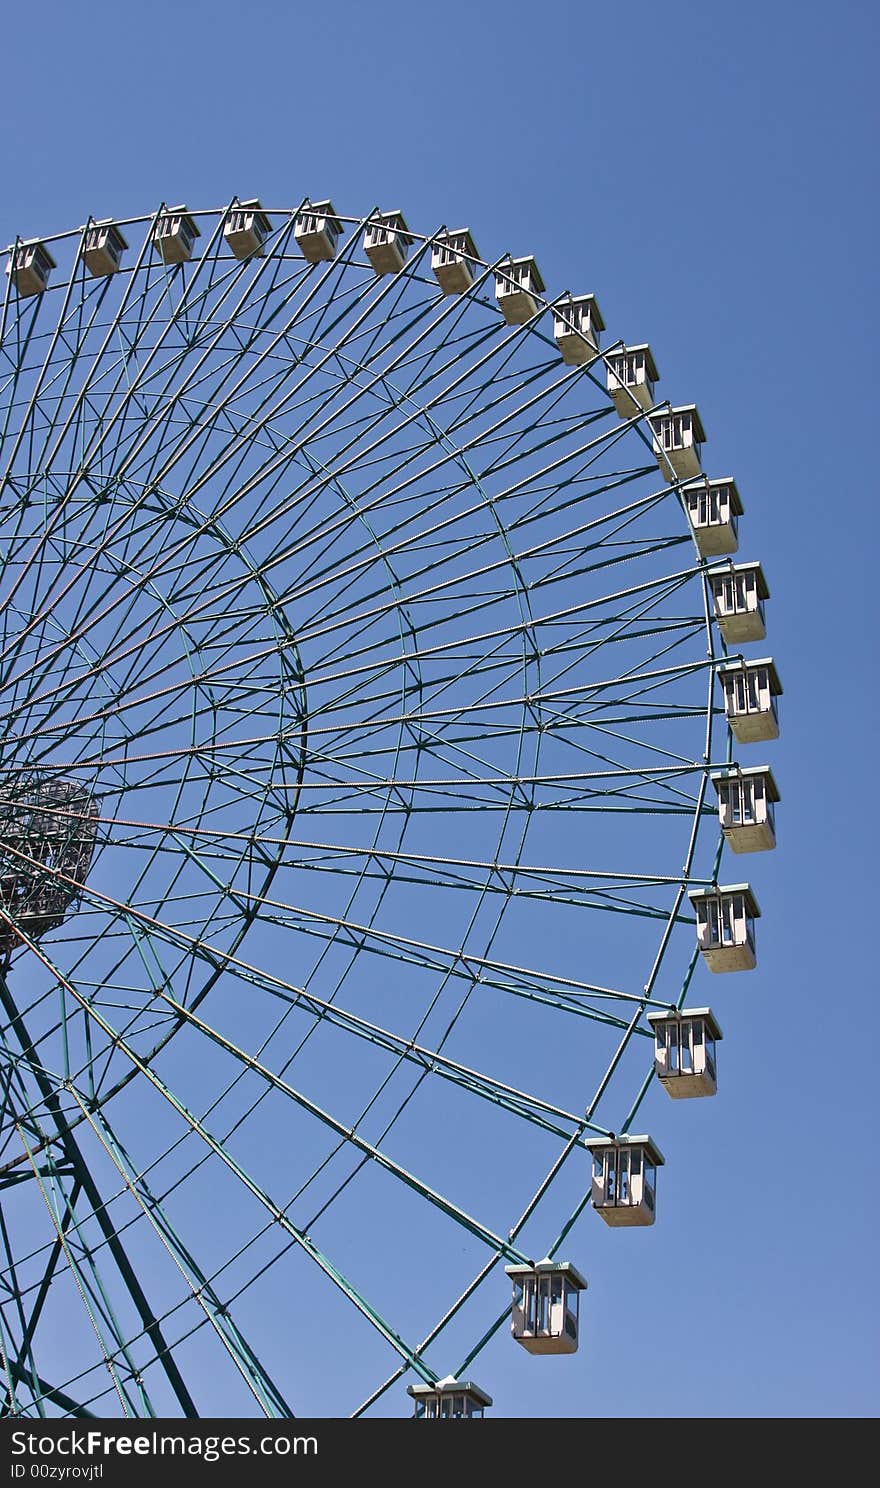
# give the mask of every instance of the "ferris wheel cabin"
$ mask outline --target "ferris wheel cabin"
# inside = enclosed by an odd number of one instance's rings
[[[336,215],[332,201],[312,202],[297,215],[294,225],[294,239],[307,262],[314,264],[335,259],[338,243],[343,231],[343,224]]]
[[[367,257],[376,275],[396,274],[402,270],[413,240],[402,212],[393,211],[378,214],[367,222],[364,232],[364,246]]]
[[[715,1045],[722,1037],[721,1029],[709,1008],[699,1008],[647,1013],[647,1019],[655,1035],[654,1071],[663,1087],[672,1098],[687,1098],[715,1096],[717,1089]]]
[[[651,415],[650,421],[653,432],[653,449],[662,473],[669,464],[678,480],[698,477],[702,472],[701,447],[706,437],[696,405],[682,405]]]
[[[414,1384],[407,1387],[407,1392],[414,1400],[414,1416],[419,1419],[436,1420],[463,1419],[483,1419],[485,1408],[492,1406],[492,1398],[472,1381],[461,1381],[449,1376],[431,1385],[426,1383]]]
[[[43,293],[46,289],[51,271],[57,263],[41,240],[19,241],[10,251],[6,264],[5,271],[15,285],[20,297],[24,298]]]
[[[748,743],[775,739],[780,735],[776,699],[783,689],[772,659],[765,658],[752,661],[743,659],[719,664],[718,671],[724,694],[724,704],[728,724],[737,742]]]
[[[187,262],[191,259],[196,238],[201,233],[192,216],[188,214],[184,205],[169,208],[158,217],[153,233],[153,246],[166,265],[172,266]]]
[[[581,365],[593,361],[599,352],[601,333],[606,327],[594,295],[574,296],[570,294],[554,304],[553,332],[564,363],[568,365]]]
[[[514,1339],[532,1354],[567,1354],[577,1351],[579,1324],[579,1295],[587,1286],[587,1282],[572,1264],[545,1259],[534,1266],[522,1265],[505,1266],[505,1270],[513,1283],[511,1330]]]
[[[725,556],[738,550],[738,518],[743,514],[743,508],[735,482],[732,478],[710,479],[704,476],[699,483],[685,487],[682,492],[696,545],[701,557]]]
[[[539,310],[537,297],[545,291],[545,285],[535,259],[527,256],[519,258],[510,257],[498,266],[495,277],[495,296],[506,322],[511,325],[524,324],[533,318]]]
[[[624,346],[618,351],[610,354],[607,359],[607,388],[620,419],[629,419],[653,407],[655,402],[655,384],[660,378],[648,343],[628,347]]]
[[[749,884],[737,884],[690,891],[689,896],[696,912],[698,947],[711,971],[717,973],[752,970],[756,965],[754,920],[762,913]]]
[[[659,1149],[649,1136],[624,1136],[596,1139],[588,1144],[593,1160],[591,1197],[593,1206],[607,1224],[617,1227],[642,1227],[655,1223],[656,1201],[656,1171],[666,1161]]]
[[[97,278],[109,276],[118,272],[123,254],[128,244],[120,229],[110,220],[93,223],[87,230],[84,242],[82,256],[86,268],[91,275]]]
[[[246,201],[240,201],[228,209],[223,229],[224,237],[230,250],[237,259],[244,261],[256,256],[262,256],[265,242],[271,231],[271,223],[257,198]]]
[[[710,777],[718,794],[720,826],[725,840],[733,852],[738,853],[771,850],[776,847],[774,804],[781,799],[772,773],[768,766],[746,768],[732,766],[712,773]]]
[[[735,564],[731,562],[711,568],[707,574],[716,620],[726,643],[731,644],[763,640],[766,636],[764,605],[770,594],[760,563],[756,562]]]
[[[474,282],[474,262],[479,256],[475,241],[469,229],[464,228],[438,234],[432,246],[431,259],[431,268],[444,295],[464,294]]]

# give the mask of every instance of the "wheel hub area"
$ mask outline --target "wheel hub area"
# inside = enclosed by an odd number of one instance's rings
[[[4,962],[14,946],[25,937],[34,940],[61,924],[89,870],[97,838],[97,808],[88,791],[78,782],[62,778],[42,780],[4,779],[0,792],[0,963]]]

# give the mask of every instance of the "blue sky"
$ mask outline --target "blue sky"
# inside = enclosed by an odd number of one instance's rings
[[[638,0],[620,8],[577,5],[370,4],[182,3],[86,10],[47,0],[37,24],[18,11],[5,29],[0,241],[59,231],[95,217],[143,214],[161,200],[219,207],[235,193],[280,203],[329,195],[346,215],[398,205],[421,231],[467,222],[486,257],[534,252],[551,287],[596,292],[612,336],[650,343],[661,366],[664,396],[700,404],[714,472],[734,472],[747,508],[741,556],[760,558],[770,585],[767,644],[783,679],[782,735],[770,759],[781,793],[778,852],[748,862],[762,908],[759,970],[723,993],[723,1087],[708,1113],[682,1121],[664,1180],[662,1221],[649,1234],[608,1238],[582,1227],[571,1258],[591,1276],[585,1338],[577,1358],[518,1371],[505,1407],[541,1415],[848,1416],[877,1414],[875,1081],[876,971],[871,743],[876,733],[875,485],[877,108],[868,86],[878,43],[876,10],[866,3],[697,5],[663,10]]]

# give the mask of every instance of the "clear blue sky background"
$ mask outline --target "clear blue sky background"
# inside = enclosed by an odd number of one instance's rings
[[[282,204],[329,195],[346,215],[399,205],[419,230],[469,223],[485,256],[534,252],[551,288],[596,292],[613,339],[649,340],[661,364],[663,396],[700,403],[711,471],[735,474],[747,507],[741,556],[761,558],[771,587],[768,643],[784,682],[781,741],[767,752],[782,791],[778,852],[748,862],[762,905],[758,971],[724,992],[723,1090],[679,1129],[655,1230],[589,1257],[597,1222],[582,1230],[577,1260],[592,1277],[585,1341],[575,1361],[528,1362],[536,1415],[873,1415],[877,1413],[877,1041],[876,764],[877,294],[877,8],[864,0],[823,5],[777,0],[599,7],[553,0],[539,4],[336,0],[333,5],[221,0],[86,7],[46,0],[37,15],[16,7],[4,25],[0,240],[62,230],[95,216],[147,213],[160,200],[219,207],[235,192]]]

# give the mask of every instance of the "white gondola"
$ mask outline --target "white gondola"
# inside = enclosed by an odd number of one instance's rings
[[[682,493],[700,557],[725,556],[738,550],[738,519],[744,511],[735,482],[732,478],[710,479],[704,476],[698,483],[684,487]]]
[[[605,1222],[613,1226],[646,1226],[654,1223],[656,1210],[656,1170],[665,1160],[659,1149],[648,1135],[626,1136],[595,1139],[587,1145],[593,1156],[592,1203]]]
[[[710,1008],[700,1008],[647,1013],[647,1020],[655,1035],[654,1073],[665,1090],[672,1098],[713,1097],[717,1089],[717,1078],[715,1045],[722,1037],[721,1030]]]
[[[461,1381],[449,1376],[432,1384],[423,1383],[408,1385],[407,1392],[414,1401],[414,1416],[419,1419],[438,1420],[483,1418],[485,1408],[492,1406],[492,1398],[472,1381]]]
[[[601,333],[606,327],[594,295],[575,296],[569,294],[555,303],[553,327],[555,340],[564,362],[568,365],[583,365],[594,360],[599,353]]]
[[[411,244],[413,240],[401,211],[379,213],[367,222],[364,232],[364,246],[367,257],[375,273],[379,276],[398,273],[402,270]]]
[[[187,262],[192,258],[195,240],[200,234],[200,230],[184,204],[166,209],[157,219],[152,238],[155,251],[159,254],[166,265],[172,266]]]
[[[771,596],[760,563],[756,562],[735,564],[731,562],[708,569],[707,575],[716,618],[722,635],[728,644],[758,641],[766,637],[764,602]]]
[[[469,229],[463,228],[438,234],[432,246],[431,257],[431,268],[443,293],[448,296],[465,293],[473,284],[479,256],[475,241]]]
[[[82,253],[83,261],[89,273],[96,278],[109,276],[119,271],[123,252],[129,246],[119,227],[109,220],[93,223],[86,231]]]
[[[11,249],[6,265],[5,272],[12,280],[22,298],[40,294],[45,291],[51,271],[56,266],[56,262],[43,242],[39,240],[33,240],[26,242],[20,242]]]
[[[229,208],[224,225],[224,237],[230,250],[237,259],[244,261],[256,256],[262,256],[265,241],[271,231],[271,223],[257,198],[246,201],[241,201]]]
[[[772,772],[766,765],[747,768],[732,766],[712,773],[710,777],[716,789],[719,805],[719,822],[725,841],[736,854],[774,849],[776,845],[774,805],[780,798]]]
[[[672,467],[676,479],[682,480],[697,477],[702,473],[701,448],[706,438],[696,404],[668,408],[649,417],[653,433],[653,448],[661,472],[667,473],[667,465]]]
[[[652,408],[655,402],[655,384],[660,378],[649,344],[640,344],[631,346],[625,346],[607,356],[607,388],[620,419],[629,419]]]
[[[696,912],[698,947],[711,972],[720,973],[755,969],[756,961],[754,921],[762,913],[749,884],[737,884],[690,891],[689,896]]]
[[[534,1265],[509,1265],[504,1268],[514,1283],[510,1333],[531,1354],[567,1354],[577,1351],[579,1327],[579,1295],[587,1286],[587,1282],[572,1264],[546,1259]]]
[[[495,278],[495,297],[507,324],[522,324],[532,319],[538,312],[538,296],[544,292],[545,285],[534,257],[525,256],[520,258],[509,257],[497,266]]]
[[[316,203],[310,203],[299,212],[294,222],[294,240],[306,261],[313,264],[326,261],[332,261],[336,254],[343,227],[330,200]]]
[[[730,729],[738,742],[747,743],[776,739],[779,735],[778,707],[775,700],[783,691],[773,660],[768,657],[753,661],[742,659],[723,663],[718,666],[718,674],[723,688],[725,712]]]

